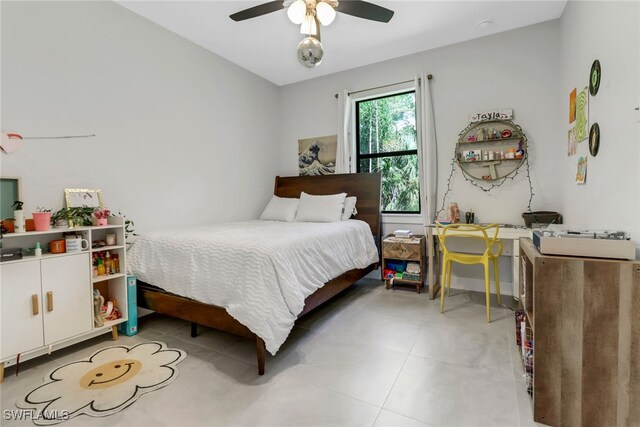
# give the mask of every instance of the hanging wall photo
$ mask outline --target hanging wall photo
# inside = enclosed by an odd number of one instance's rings
[[[585,184],[586,180],[587,170],[587,156],[582,156],[578,158],[577,169],[576,178],[575,182],[578,184]]]
[[[569,101],[569,122],[570,124],[574,122],[576,118],[576,88],[575,88],[571,91]]]
[[[337,149],[337,135],[302,139],[298,140],[299,146],[298,152],[299,156],[299,176],[326,175],[335,173],[335,168]]]
[[[576,142],[580,142],[587,139],[588,135],[588,98],[589,100],[588,91],[588,87],[584,87],[584,89],[579,92],[576,99],[576,114],[575,135]]]
[[[574,128],[573,128],[568,131],[568,150],[567,155],[569,156],[576,155],[577,153],[577,146],[575,136]]]

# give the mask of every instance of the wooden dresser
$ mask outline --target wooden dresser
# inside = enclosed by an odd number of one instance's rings
[[[634,261],[542,255],[527,237],[520,240],[521,280],[521,300],[532,335],[533,343],[533,413],[534,421],[555,426],[640,426],[640,262]]]

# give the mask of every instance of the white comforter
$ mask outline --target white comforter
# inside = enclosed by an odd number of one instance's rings
[[[228,313],[263,339],[269,353],[275,354],[289,334],[298,315],[303,309],[305,299],[328,281],[351,269],[364,268],[378,261],[378,254],[369,226],[364,221],[348,220],[336,223],[292,223],[273,221],[253,221],[221,224],[175,231],[155,232],[138,239],[128,254],[128,268],[142,281],[155,285],[173,293],[226,308]]]

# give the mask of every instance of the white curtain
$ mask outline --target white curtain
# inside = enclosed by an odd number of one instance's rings
[[[351,173],[351,163],[350,159],[351,151],[351,97],[347,90],[343,90],[338,99],[339,105],[339,128],[337,142],[336,165],[335,173]]]
[[[420,182],[421,208],[423,221],[423,225],[428,225],[435,222],[437,190],[437,150],[434,115],[430,89],[430,83],[425,72],[417,75],[415,79],[416,95],[416,102],[418,149],[420,161]]]

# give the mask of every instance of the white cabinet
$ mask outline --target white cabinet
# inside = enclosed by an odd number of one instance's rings
[[[41,296],[40,261],[0,265],[1,301],[1,322],[2,327],[0,357],[3,359],[24,351],[32,350],[43,345],[43,328],[41,304]]]
[[[0,383],[4,367],[17,363],[17,359],[24,361],[109,331],[117,338],[117,325],[128,320],[127,303],[125,232],[123,219],[112,217],[108,225],[100,227],[79,227],[71,229],[52,229],[48,231],[4,234],[2,241],[3,247],[29,249],[39,243],[45,249],[52,240],[64,239],[67,233],[72,233],[91,242],[105,242],[108,234],[115,234],[116,241],[114,245],[95,247],[81,252],[54,254],[44,252],[43,257],[25,256],[19,260],[0,262]],[[94,325],[93,300],[93,291],[97,289],[105,299],[115,301],[121,314],[120,318],[108,321],[99,327]],[[92,255],[100,256],[103,251],[118,256],[120,273],[92,277]]]
[[[92,308],[92,299],[90,283],[90,258],[88,253],[42,260],[41,264],[42,278],[42,310],[44,318],[44,344],[48,345],[70,337],[90,331],[93,325]]]

